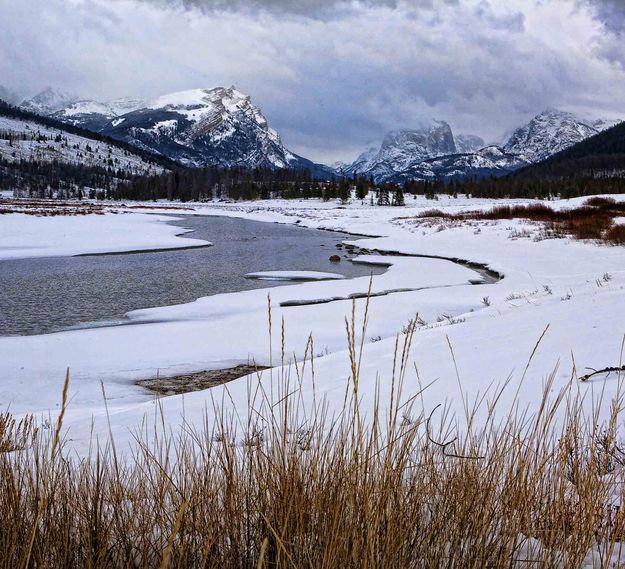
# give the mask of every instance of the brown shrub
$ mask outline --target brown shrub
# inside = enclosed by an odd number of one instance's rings
[[[588,206],[599,207],[610,207],[616,203],[613,198],[608,198],[600,196],[594,196],[584,201],[584,205]]]
[[[612,199],[597,196],[586,201],[583,206],[577,208],[556,210],[543,203],[538,203],[526,205],[511,205],[498,206],[486,211],[474,211],[455,214],[444,213],[439,210],[429,210],[418,215],[419,219],[437,217],[456,221],[475,220],[491,220],[524,219],[537,222],[545,223],[549,235],[553,237],[561,237],[570,236],[576,239],[592,239],[620,245],[621,241],[622,229],[614,225],[613,218],[625,215],[625,202],[616,202]]]
[[[610,243],[617,245],[625,245],[625,225],[614,225],[606,232],[605,240]]]

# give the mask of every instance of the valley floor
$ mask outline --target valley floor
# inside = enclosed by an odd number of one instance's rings
[[[600,418],[608,417],[610,400],[617,395],[621,377],[603,374],[583,383],[577,379],[591,369],[622,365],[625,328],[625,249],[566,239],[543,239],[540,225],[519,220],[453,223],[413,218],[418,213],[433,207],[451,212],[502,205],[502,201],[440,198],[437,202],[411,198],[406,208],[383,208],[354,203],[345,207],[314,201],[194,204],[192,209],[169,212],[179,218],[186,214],[231,216],[367,235],[352,242],[365,249],[431,257],[455,258],[482,264],[503,275],[502,281],[477,286],[468,282],[481,279],[473,269],[443,259],[365,255],[363,261],[393,263],[387,272],[372,278],[372,293],[395,292],[370,298],[361,367],[359,391],[364,412],[372,411],[378,395],[382,408],[389,404],[397,334],[402,342],[409,320],[418,318],[402,396],[406,401],[420,393],[414,413],[427,415],[441,403],[463,423],[466,406],[484,398],[477,418],[487,416],[487,402],[496,396],[498,386],[509,383],[499,399],[498,414],[516,405],[535,410],[541,405],[544,385],[551,376],[550,392],[555,396],[571,382],[590,410],[604,400]],[[329,412],[340,411],[351,374],[344,318],[352,319],[352,295],[367,293],[369,278],[291,284],[271,289],[271,337],[266,289],[206,297],[189,304],[136,311],[128,315],[134,325],[64,332],[41,336],[0,338],[0,407],[16,414],[53,414],[59,408],[66,367],[70,368],[69,406],[64,424],[71,444],[80,453],[87,452],[93,434],[108,433],[102,389],[106,394],[112,432],[119,447],[134,440],[132,432],[144,418],[164,413],[168,430],[212,419],[225,409],[245,418],[256,377],[252,376],[204,391],[158,399],[135,383],[140,379],[230,367],[254,361],[263,366],[284,366],[283,371],[262,371],[261,380],[265,393],[279,392],[280,377],[300,382],[304,406],[326,397]],[[188,237],[174,237],[175,229],[144,213],[107,214],[99,216],[44,218],[14,214],[0,215],[0,258],[160,248],[198,244]],[[357,331],[363,321],[367,300],[354,300]],[[554,207],[571,207],[584,201],[551,202]],[[167,204],[155,204],[154,213],[167,214]],[[315,366],[301,363],[313,353]],[[332,302],[294,305],[319,300]]]

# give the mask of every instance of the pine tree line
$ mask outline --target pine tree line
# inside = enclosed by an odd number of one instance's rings
[[[43,161],[29,160],[9,161],[0,157],[0,190],[11,191],[18,197],[45,198],[70,198],[111,199],[115,197],[118,188],[121,183],[130,181],[133,174],[122,169],[117,169],[113,167],[92,166],[54,161]]]
[[[546,199],[557,198],[566,199],[590,195],[625,193],[625,177],[611,175],[611,173],[592,172],[580,177],[532,177],[523,173],[502,177],[446,181],[442,180],[432,181],[409,181],[405,183],[404,188],[405,193],[433,198],[438,194],[459,195],[465,195],[477,198],[489,198],[493,199],[514,198]]]

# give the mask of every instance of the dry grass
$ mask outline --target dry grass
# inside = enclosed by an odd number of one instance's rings
[[[584,561],[603,568],[620,555],[621,542],[625,537],[625,514],[611,505],[623,501],[623,455],[616,437],[621,398],[613,402],[611,421],[600,426],[595,415],[587,416],[571,388],[549,398],[556,372],[546,381],[544,405],[535,414],[513,413],[501,423],[495,419],[500,391],[486,405],[488,418],[475,428],[475,410],[466,402],[467,424],[458,429],[445,408],[419,409],[419,396],[403,397],[410,367],[408,352],[415,328],[412,323],[396,341],[394,372],[385,385],[392,401],[387,410],[378,406],[365,418],[359,406],[362,345],[353,319],[346,322],[351,374],[346,386],[343,413],[330,416],[323,399],[303,404],[300,386],[304,366],[314,366],[310,339],[307,359],[294,368],[294,378],[283,371],[273,397],[265,391],[266,381],[249,382],[250,414],[248,419],[223,414],[179,435],[159,436],[146,424],[138,431],[135,451],[127,456],[111,444],[93,449],[88,459],[78,460],[59,441],[63,411],[56,428],[29,435],[33,442],[25,451],[0,454],[0,565],[4,567],[198,567],[231,568],[308,567],[312,568],[503,567],[581,567]],[[9,421],[10,438],[19,434],[20,426]]]
[[[0,214],[19,213],[41,217],[72,216],[95,214],[101,215],[108,211],[115,214],[117,210],[152,210],[161,208],[171,210],[189,211],[194,208],[177,205],[164,205],[155,203],[148,205],[105,204],[84,200],[67,200],[24,198],[0,198]],[[111,211],[111,207],[116,208]]]
[[[11,452],[28,448],[37,437],[38,429],[32,416],[28,416],[17,421],[8,411],[0,414],[0,453]]]
[[[103,214],[106,206],[99,204],[80,201],[68,201],[45,199],[30,199],[14,198],[4,199],[0,198],[0,214],[19,213],[41,217],[71,216],[95,214]]]
[[[555,210],[547,205],[540,203],[527,205],[499,206],[487,211],[476,211],[454,214],[447,213],[440,210],[429,210],[420,214],[418,218],[440,218],[452,221],[465,221],[470,220],[485,221],[489,220],[524,219],[545,224],[547,232],[550,236],[558,237],[571,236],[576,239],[591,239],[614,245],[622,245],[624,232],[619,226],[614,224],[614,219],[625,215],[625,202],[617,202],[610,198],[596,196],[587,200],[582,207],[569,209]]]

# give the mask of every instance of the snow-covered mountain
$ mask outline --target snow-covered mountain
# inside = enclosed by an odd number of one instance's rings
[[[404,182],[411,179],[420,180],[453,179],[462,179],[468,176],[479,178],[493,176],[501,176],[530,164],[518,156],[507,153],[501,148],[497,146],[487,146],[473,153],[463,153],[443,156],[426,160],[398,174],[392,181],[399,182]]]
[[[287,168],[308,168],[315,176],[328,177],[335,173],[332,169],[312,162],[293,153],[285,147],[278,133],[270,127],[261,110],[251,102],[251,98],[234,88],[217,87],[212,89],[197,89],[164,95],[151,102],[123,99],[105,103],[74,98],[64,105],[60,104],[61,97],[52,92],[45,96],[41,95],[24,105],[62,121],[100,133],[174,160],[185,166],[198,167],[215,165],[224,166]]]
[[[485,141],[480,137],[476,135],[468,134],[460,134],[454,136],[456,146],[458,153],[470,153],[478,151],[486,146]]]
[[[8,113],[0,106],[0,157],[10,163],[21,163],[35,162],[40,163],[51,162],[87,166],[94,166],[123,172],[129,175],[149,175],[163,172],[164,168],[146,158],[121,147],[116,143],[97,140],[58,128]]]
[[[49,87],[44,90],[33,97],[22,102],[20,106],[24,110],[47,116],[61,110],[70,105],[78,100],[77,96]]]
[[[58,110],[51,114],[51,116],[61,121],[93,131],[99,132],[108,126],[109,123],[120,116],[138,109],[145,105],[145,101],[137,99],[124,98],[106,102],[100,102],[92,100],[84,99],[77,100]]]
[[[598,133],[598,129],[583,121],[571,113],[561,111],[557,109],[548,109],[535,117],[525,125],[515,131],[504,146],[506,152],[517,155],[527,162],[534,163],[539,162],[585,139]]]
[[[438,128],[431,130],[401,131],[387,135],[380,149],[373,148],[362,154],[345,170],[349,173],[356,172],[363,175],[373,175],[377,182],[401,182],[411,179],[424,180],[503,175],[533,163],[539,162],[617,123],[619,121],[585,120],[572,114],[555,109],[548,109],[535,117],[525,125],[515,130],[502,146],[484,146],[484,142],[479,136],[462,134],[454,136],[448,124],[442,121],[437,122]],[[418,133],[414,135],[401,133]],[[423,143],[424,138],[429,144]]]
[[[399,173],[413,168],[420,163],[428,159],[456,153],[456,146],[450,125],[443,121],[432,121],[431,123],[423,125],[416,129],[407,129],[389,132],[385,137],[380,149],[371,148],[356,159],[345,171],[349,174],[357,173],[373,177],[377,180],[387,180],[395,178]]]
[[[269,127],[266,119],[258,107],[253,104],[250,98],[232,87],[221,88],[201,89],[170,94],[159,98],[147,106],[123,115],[110,122],[101,132],[111,136],[163,154],[187,166],[206,166],[210,165],[255,167],[260,166],[285,168],[298,161],[297,157],[285,148],[277,132]]]
[[[286,168],[309,168],[314,176],[328,178],[335,174],[372,176],[378,181],[402,181],[413,178],[423,179],[494,175],[501,175],[542,160],[614,125],[617,121],[583,119],[572,114],[555,109],[546,110],[512,133],[502,145],[485,147],[483,139],[473,134],[454,134],[447,121],[435,120],[415,128],[388,132],[379,148],[371,148],[364,152],[351,164],[337,163],[334,168],[316,164],[297,155],[286,148],[277,132],[271,128],[262,112],[249,98],[234,88],[198,89],[169,94],[150,102],[131,99],[121,99],[104,103],[80,98],[49,88],[22,104],[23,108],[124,141],[142,149],[157,153],[187,166],[196,167],[215,165],[226,166]]]

